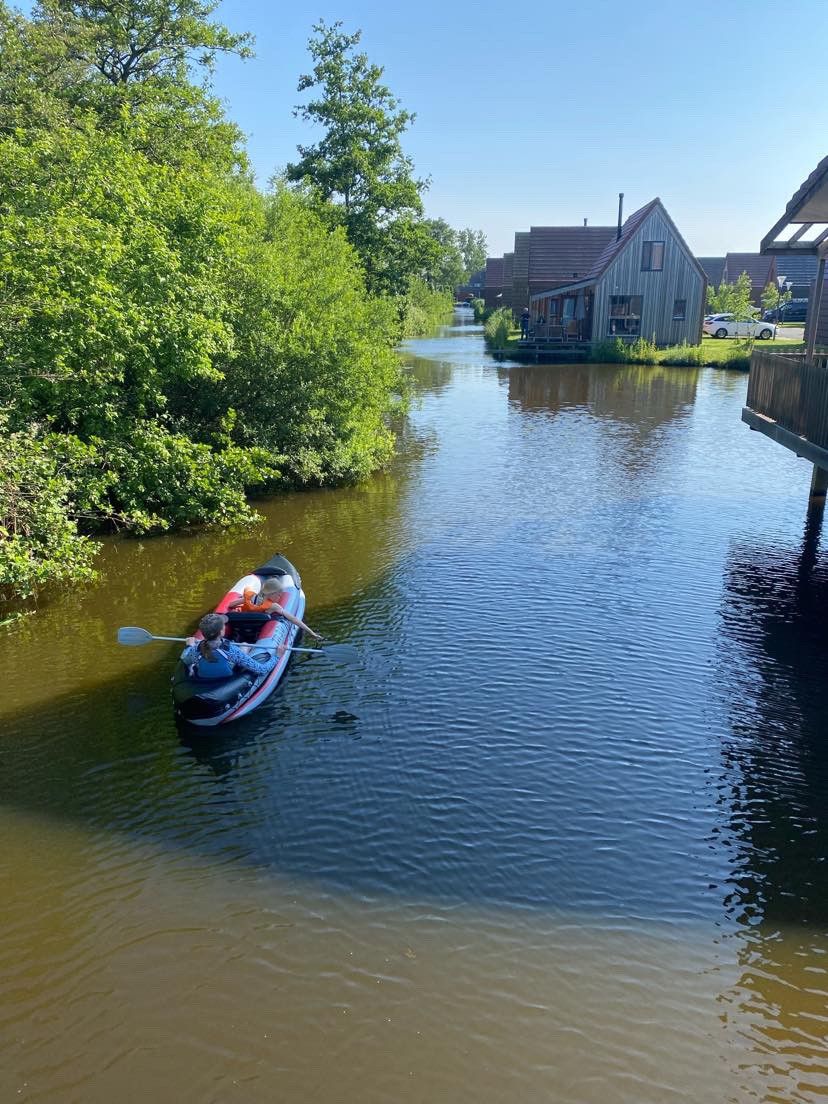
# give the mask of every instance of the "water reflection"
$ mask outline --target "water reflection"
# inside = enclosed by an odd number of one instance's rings
[[[719,653],[723,690],[729,701],[731,732],[725,746],[726,779],[732,811],[729,828],[734,849],[735,872],[729,907],[741,917],[779,924],[828,925],[828,883],[825,866],[828,849],[828,740],[828,700],[825,695],[825,672],[828,667],[828,639],[824,630],[828,613],[828,563],[819,554],[820,516],[809,514],[800,548],[781,543],[757,547],[735,542],[728,557],[722,613],[725,636]]]

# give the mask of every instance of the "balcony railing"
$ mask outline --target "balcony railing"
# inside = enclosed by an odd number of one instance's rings
[[[815,352],[811,363],[806,363],[804,353],[780,353],[755,350],[752,356],[746,404],[748,409],[774,421],[781,427],[821,448],[828,449],[828,351]]]

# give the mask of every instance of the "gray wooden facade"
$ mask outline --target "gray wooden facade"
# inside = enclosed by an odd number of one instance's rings
[[[621,236],[609,244],[586,277],[532,296],[532,317],[541,319],[541,325],[564,322],[566,333],[572,333],[573,323],[577,323],[577,336],[582,340],[598,341],[617,336],[625,340],[641,337],[663,346],[683,343],[698,344],[701,338],[706,295],[706,276],[659,200],[655,199],[631,216],[624,225]],[[640,320],[630,327],[618,319],[619,299],[641,297]],[[649,271],[645,261],[645,243],[664,243],[661,267]]]
[[[662,346],[686,343],[696,344],[700,343],[706,300],[706,278],[660,203],[649,213],[626,246],[611,262],[597,283],[595,293],[593,334],[595,341],[610,336],[610,297],[616,295],[643,296],[640,335]],[[665,243],[662,271],[642,271],[642,250],[645,241],[661,241]],[[684,301],[684,320],[674,318],[676,301]]]

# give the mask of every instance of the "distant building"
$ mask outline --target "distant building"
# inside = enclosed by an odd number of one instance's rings
[[[495,309],[501,305],[503,285],[503,260],[501,256],[497,258],[487,258],[485,269],[483,292],[482,296],[487,309]]]
[[[813,285],[816,278],[818,261],[816,255],[802,256],[781,255],[776,257],[777,276],[782,278],[791,284],[790,290],[792,298],[796,299],[809,297]]]
[[[460,285],[454,289],[454,294],[455,300],[462,301],[477,298],[482,298],[482,294],[485,281],[485,267],[470,275],[467,283]]]
[[[747,273],[751,280],[751,301],[756,307],[761,304],[762,293],[768,284],[777,285],[777,270],[775,257],[756,253],[728,253],[725,258],[724,270],[721,282],[734,284],[743,272]]]
[[[502,274],[502,292],[500,306],[505,307],[512,308],[513,278],[513,267],[514,253],[504,253],[502,259],[503,263]]]
[[[725,256],[719,257],[696,257],[699,264],[705,272],[709,286],[718,288],[723,281],[724,270],[725,266]]]
[[[540,319],[536,331],[559,334],[566,339],[598,341],[607,338],[635,339],[641,336],[662,345],[700,342],[707,280],[705,272],[693,255],[658,197],[629,217],[589,262],[583,253],[583,268],[566,282],[558,263],[556,250],[550,250],[547,262],[551,278],[559,278],[557,284],[531,296],[532,316]],[[607,228],[600,228],[605,238]]]

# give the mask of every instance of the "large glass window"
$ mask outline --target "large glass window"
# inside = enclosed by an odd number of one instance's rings
[[[686,320],[686,299],[674,299],[673,320]]]
[[[643,296],[611,296],[608,329],[609,336],[639,336],[641,331],[641,319]]]
[[[663,267],[665,242],[661,241],[646,241],[643,243],[641,271],[661,271]]]

